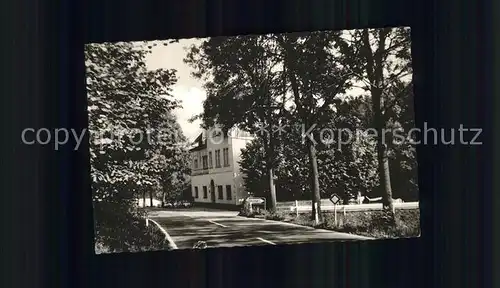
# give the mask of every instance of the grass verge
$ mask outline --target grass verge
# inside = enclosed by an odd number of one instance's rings
[[[333,213],[324,213],[323,223],[315,226],[309,215],[301,215],[297,218],[293,220],[294,223],[308,226],[364,236],[376,238],[397,238],[418,237],[420,234],[420,216],[419,209],[402,209],[395,212],[395,224],[391,225],[387,225],[383,218],[384,215],[382,211],[350,212],[344,216],[343,213],[337,213],[337,221],[335,224],[335,217]]]
[[[239,215],[247,217],[256,217],[271,220],[280,221],[318,228],[376,238],[397,238],[418,237],[420,234],[420,213],[419,209],[404,209],[396,210],[395,219],[395,224],[388,226],[384,220],[384,215],[382,211],[350,212],[345,214],[337,212],[337,222],[333,213],[323,213],[323,223],[316,226],[311,218],[311,213],[301,214],[297,217],[293,214],[283,211],[279,211],[272,213],[267,211],[259,212],[250,212],[243,208]]]

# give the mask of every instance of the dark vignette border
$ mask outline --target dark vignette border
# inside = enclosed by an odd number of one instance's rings
[[[4,190],[14,192],[13,205],[6,205],[4,212],[13,212],[14,217],[5,215],[7,231],[21,239],[8,245],[22,253],[4,258],[7,267],[35,273],[34,277],[5,271],[7,275],[19,276],[24,283],[8,287],[35,287],[43,283],[50,287],[143,286],[156,283],[176,287],[186,283],[196,287],[282,286],[307,287],[341,285],[345,286],[382,287],[483,287],[490,286],[492,236],[491,232],[493,179],[491,130],[492,103],[487,103],[493,93],[493,60],[487,58],[493,50],[488,23],[493,8],[473,1],[453,2],[452,6],[443,2],[386,0],[373,2],[363,1],[201,1],[188,0],[153,3],[133,1],[116,3],[97,1],[68,1],[49,7],[40,3],[22,6],[27,14],[8,13],[7,18],[19,26],[15,40],[7,43],[14,53],[4,66],[16,68],[6,77],[7,91],[19,102],[15,109],[8,100],[4,114],[16,120],[9,127],[5,161],[9,163]],[[416,122],[446,128],[457,127],[459,123],[483,128],[483,147],[418,147],[418,153],[422,214],[422,238],[416,239],[377,241],[357,244],[325,244],[219,249],[200,252],[186,251],[93,256],[93,228],[88,156],[88,145],[75,152],[69,148],[55,152],[48,147],[20,146],[19,133],[25,127],[65,127],[79,129],[87,127],[86,100],[84,81],[83,44],[90,42],[144,40],[218,35],[411,25],[416,92]],[[17,200],[31,199],[20,208]]]

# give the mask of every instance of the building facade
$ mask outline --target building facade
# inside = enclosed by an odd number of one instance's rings
[[[204,130],[198,137],[195,142],[197,146],[190,150],[192,170],[191,177],[191,184],[192,194],[195,203],[214,204],[239,205],[247,195],[243,185],[243,176],[240,170],[239,162],[241,154],[241,150],[254,138],[251,135],[242,131],[233,131],[230,133],[224,133],[219,129]]]

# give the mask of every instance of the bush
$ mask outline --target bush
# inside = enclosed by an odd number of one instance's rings
[[[238,215],[240,216],[254,218],[256,214],[256,212],[250,209],[250,204],[246,202],[244,202],[241,206],[240,211]]]
[[[95,203],[95,247],[96,253],[134,252],[142,251],[161,250],[168,249],[168,243],[165,239],[165,235],[154,225],[146,226],[145,219],[145,212],[124,206],[126,205],[114,205],[111,203],[101,203]],[[115,210],[109,209],[114,207]]]
[[[420,215],[418,209],[413,209],[411,210],[398,210],[396,211],[394,220],[388,219],[386,213],[379,211],[366,212],[348,213],[344,219],[343,215],[339,218],[341,219],[335,228],[343,232],[363,234],[368,236],[380,238],[413,237],[420,236]]]
[[[95,246],[95,251],[97,254],[104,253],[135,252],[161,250],[166,250],[170,249],[169,245],[165,238],[165,235],[154,226],[136,225],[140,221],[144,222],[144,219],[138,220],[127,228],[131,231],[127,233],[122,230],[120,234],[114,229],[113,233],[108,233],[106,239],[97,236]]]
[[[282,221],[287,219],[289,215],[288,215],[289,213],[281,211],[273,211],[275,212],[264,211],[262,214],[267,220]]]

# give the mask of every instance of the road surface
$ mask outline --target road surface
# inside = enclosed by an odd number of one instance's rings
[[[248,218],[237,216],[238,212],[220,211],[198,211],[193,209],[191,210],[163,211],[150,212],[149,217],[165,230],[170,241],[175,243],[175,246],[179,249],[191,249],[196,242],[201,241],[205,241],[210,248],[217,247],[224,247],[290,244],[323,242],[337,240],[349,241],[354,240],[366,240],[370,238],[344,233],[336,232],[274,221]]]

